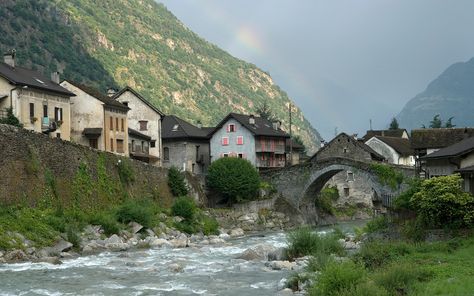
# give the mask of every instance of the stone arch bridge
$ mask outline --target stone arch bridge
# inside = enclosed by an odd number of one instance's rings
[[[381,162],[369,161],[365,162],[348,158],[338,157],[332,157],[319,160],[313,159],[305,163],[284,168],[267,171],[261,173],[262,178],[272,184],[277,191],[278,195],[286,200],[303,218],[306,223],[319,223],[314,201],[318,194],[331,177],[342,171],[351,171],[363,177],[371,186],[375,196],[381,197],[385,195],[393,195],[399,192],[402,188],[392,189],[390,186],[381,184],[378,177],[373,170],[372,164]],[[405,166],[386,164],[400,172],[406,177],[414,177],[414,168]]]

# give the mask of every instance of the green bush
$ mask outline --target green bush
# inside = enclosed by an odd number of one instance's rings
[[[187,195],[188,191],[188,189],[185,183],[185,178],[183,174],[176,168],[175,167],[171,167],[168,172],[168,185],[170,188],[171,192],[173,196],[178,197]]]
[[[400,222],[401,224],[401,233],[403,237],[403,238],[416,242],[420,242],[425,240],[426,236],[425,224],[424,223],[420,218],[416,218],[416,219],[407,220]]]
[[[364,230],[367,233],[373,233],[388,230],[390,223],[387,217],[385,216],[379,216],[371,220],[365,225]]]
[[[147,200],[128,200],[118,207],[116,214],[116,217],[119,222],[126,224],[130,222],[136,222],[147,228],[152,228],[155,222],[154,217],[157,212],[157,207],[153,201]]]
[[[394,201],[394,208],[397,210],[416,210],[412,207],[411,200],[414,194],[418,192],[421,188],[421,186],[422,180],[418,178],[413,178],[415,179],[411,179],[407,182],[408,184],[408,189],[407,189],[398,196]]]
[[[120,159],[118,163],[117,162],[117,167],[120,180],[123,185],[128,185],[134,182],[135,180],[135,174],[132,166],[129,159]]]
[[[411,253],[414,249],[409,244],[402,242],[390,242],[370,241],[363,244],[359,252],[355,255],[354,259],[358,262],[362,263],[365,267],[371,269],[375,269],[387,264],[392,261],[401,256]]]
[[[291,232],[288,235],[288,241],[287,256],[291,259],[302,257],[308,255],[312,255],[317,253],[332,254],[332,253],[340,255],[344,254],[344,249],[338,241],[337,236],[329,234],[320,236],[316,233],[312,232],[310,228],[304,227]]]
[[[454,228],[458,228],[472,225],[474,222],[474,196],[469,193],[463,191],[461,187],[462,179],[460,174],[445,176],[428,179],[422,182],[420,190],[414,194],[411,200],[412,206],[423,220],[431,227],[442,227],[447,225]]]
[[[260,178],[258,173],[254,166],[247,160],[233,157],[224,157],[213,162],[209,167],[207,179],[208,186],[224,196],[230,204],[242,201],[255,199],[257,196],[260,183]]]
[[[197,225],[191,222],[189,222],[185,220],[183,220],[183,221],[175,223],[174,226],[180,231],[189,234],[193,234],[198,232],[199,231]]]
[[[7,108],[7,116],[4,118],[0,118],[0,124],[6,124],[15,126],[19,127],[23,127],[23,126],[18,119],[13,113],[13,109],[11,108]]]
[[[316,207],[326,213],[330,214],[334,214],[333,202],[337,201],[339,198],[339,194],[338,190],[336,186],[329,186],[324,188],[323,188],[316,199],[315,198],[315,203]]]
[[[316,284],[310,288],[309,295],[328,296],[338,296],[346,291],[354,289],[360,281],[362,281],[366,275],[366,271],[362,266],[358,265],[352,261],[346,261],[341,263],[331,262],[328,265],[317,279]]]
[[[318,272],[324,270],[328,264],[334,261],[334,259],[332,255],[321,251],[313,253],[308,262],[305,268],[306,271],[311,272]]]
[[[99,212],[101,213],[97,213],[91,214],[91,215],[88,222],[93,225],[100,225],[104,231],[106,235],[118,234],[120,230],[120,227],[116,219],[112,214],[105,212]]]
[[[185,221],[190,222],[194,222],[197,211],[197,207],[193,199],[189,197],[185,197],[183,196],[176,199],[171,208],[171,212],[173,216],[178,216],[183,217]]]
[[[81,239],[78,233],[79,233],[79,230],[77,226],[71,224],[66,226],[66,233],[67,241],[73,244],[73,247],[77,249],[79,248],[81,243]]]
[[[218,235],[219,233],[219,229],[218,231],[219,225],[216,219],[212,217],[210,217],[203,215],[201,219],[201,225],[202,223],[201,229],[204,235]]]
[[[370,169],[377,175],[379,182],[383,185],[387,185],[392,189],[397,189],[402,183],[404,179],[404,177],[402,173],[397,171],[389,165],[383,164],[374,163],[373,165],[372,163]]]
[[[356,285],[342,291],[337,295],[339,296],[389,296],[390,294],[383,288],[370,281],[366,281],[359,283]]]
[[[411,288],[414,283],[424,281],[428,279],[430,275],[430,273],[423,270],[419,267],[412,264],[402,263],[396,263],[388,266],[382,271],[376,274],[374,280],[377,285],[382,287],[386,290],[392,295],[405,295],[409,294]]]

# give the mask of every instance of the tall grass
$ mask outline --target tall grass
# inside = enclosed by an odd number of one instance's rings
[[[338,236],[333,234],[322,235],[312,232],[310,228],[304,227],[289,233],[287,238],[288,240],[287,256],[292,259],[309,255],[313,255],[318,253],[323,254],[332,254],[343,255],[345,251],[341,244],[338,241]]]

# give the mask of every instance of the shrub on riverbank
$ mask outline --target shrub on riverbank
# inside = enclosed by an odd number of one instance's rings
[[[178,197],[184,196],[188,194],[188,187],[186,186],[185,179],[184,175],[175,167],[171,167],[168,172],[168,185],[173,196]]]
[[[324,235],[319,235],[316,233],[312,232],[310,228],[304,227],[291,232],[288,235],[288,243],[287,254],[288,258],[292,259],[305,256],[319,253],[326,254],[335,254],[340,255],[344,254],[344,249],[340,243],[339,243],[337,235],[332,233]]]

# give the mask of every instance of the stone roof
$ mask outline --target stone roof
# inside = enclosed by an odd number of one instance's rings
[[[436,159],[445,158],[458,157],[469,153],[474,151],[474,137],[470,137],[447,147],[441,149],[435,152],[429,154],[421,158],[422,159]]]
[[[122,89],[111,98],[115,100],[119,97],[124,93],[127,91],[129,91],[132,93],[149,107],[157,113],[162,116],[164,116],[164,113],[163,113],[146,99],[133,89],[131,87],[127,86],[126,87]]]
[[[66,80],[67,82],[76,87],[80,89],[86,93],[102,102],[108,107],[122,109],[120,110],[126,111],[130,110],[130,108],[119,102],[111,98],[104,94],[103,94],[98,90],[94,88],[75,82],[68,80]]]
[[[398,129],[392,130],[388,129],[390,130],[368,130],[364,136],[362,138],[364,141],[365,142],[369,140],[371,138],[375,136],[394,137],[400,138],[402,137],[404,132],[406,132],[406,129]]]
[[[411,148],[411,144],[410,140],[404,138],[394,137],[375,136],[375,139],[376,138],[391,147],[398,153],[403,156],[407,156],[414,155],[414,151],[412,147]]]
[[[33,88],[58,94],[59,95],[68,97],[75,96],[75,94],[62,87],[62,86],[52,81],[41,73],[18,66],[12,67],[7,64],[0,62],[0,77],[2,77],[9,81],[12,84],[18,86],[25,86]]]
[[[140,133],[140,132],[130,128],[128,128],[128,134],[133,136],[137,138],[144,139],[144,140],[151,141],[151,137],[142,133]]]
[[[228,120],[232,118],[237,121],[247,129],[255,136],[260,136],[277,137],[290,138],[289,134],[284,131],[280,128],[276,129],[273,128],[273,123],[263,118],[254,116],[255,124],[250,124],[250,117],[253,115],[248,115],[233,113],[229,113],[216,127],[214,132],[221,128]]]
[[[210,127],[206,127],[200,128],[191,124],[188,122],[176,116],[172,115],[167,115],[163,118],[162,125],[162,139],[184,139],[188,138],[197,139],[209,139],[210,133],[214,131],[214,128]]]
[[[461,141],[466,138],[474,136],[474,128],[429,128],[425,129],[418,129],[412,130],[411,135],[411,140],[412,148],[417,149],[439,148],[443,148],[454,144]]]

